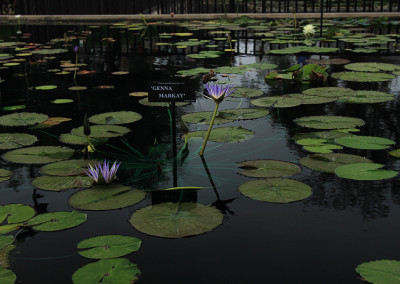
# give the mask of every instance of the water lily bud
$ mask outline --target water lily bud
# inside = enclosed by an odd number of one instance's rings
[[[89,123],[87,116],[87,113],[85,113],[83,124],[84,130],[84,135],[86,136],[90,136],[91,132],[90,126]]]
[[[173,18],[175,14],[176,13],[172,12],[170,14],[171,18]]]

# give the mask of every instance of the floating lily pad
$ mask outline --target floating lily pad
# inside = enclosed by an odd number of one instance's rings
[[[52,48],[54,49],[47,49],[35,50],[30,53],[34,54],[47,55],[59,54],[68,52],[68,50],[66,49],[56,48]]]
[[[115,183],[107,185],[97,185],[89,189],[82,190],[72,195],[69,200],[69,204],[74,208],[82,210],[109,210],[118,209],[130,206],[139,202],[145,198],[146,194],[144,191],[139,190],[135,189]]]
[[[86,171],[86,168],[90,166],[88,165],[90,164],[94,166],[98,161],[94,160],[69,160],[65,161],[62,161],[49,164],[45,165],[46,166],[41,167],[40,171],[43,173],[47,175],[60,176],[72,176],[85,175],[84,168]]]
[[[292,96],[288,96],[284,95],[285,96],[275,96],[265,97],[257,99],[251,101],[251,105],[252,104],[256,106],[266,107],[270,107],[272,106],[278,108],[287,108],[297,106],[302,104],[303,100],[299,97]]]
[[[53,102],[51,103],[58,104],[62,104],[71,103],[75,101],[71,99],[57,99],[50,102]]]
[[[392,140],[384,138],[379,137],[367,136],[363,136],[351,135],[353,136],[348,136],[335,139],[335,142],[343,146],[358,149],[377,150],[386,149],[397,143]]]
[[[400,70],[400,66],[399,66],[392,64],[386,63],[366,62],[362,62],[360,63],[352,63],[345,65],[345,69],[353,71],[370,72],[391,71]]]
[[[122,136],[125,134],[129,133],[131,130],[128,128],[122,126],[114,125],[93,125],[95,126],[91,126],[91,133],[89,137],[92,138],[108,138]],[[71,133],[78,136],[85,137],[83,130],[83,126],[77,128],[71,129]]]
[[[314,88],[308,89],[303,92],[303,94],[311,96],[330,97],[336,98],[344,96],[351,96],[355,94],[355,91],[349,88],[335,87],[320,87],[318,88]]]
[[[382,92],[377,91],[373,91],[362,90],[358,91],[353,95],[351,96],[344,96],[339,99],[339,102],[350,103],[379,103],[394,100],[394,96],[390,94]]]
[[[2,182],[10,179],[10,178],[13,173],[14,172],[8,171],[10,170],[0,169],[0,182]]]
[[[317,129],[338,129],[353,128],[361,126],[366,123],[361,119],[352,117],[334,116],[310,116],[308,117],[304,117],[295,119],[294,122],[299,125],[305,127]]]
[[[395,78],[395,76],[391,74],[381,73],[376,73],[358,72],[354,72],[351,71],[347,72],[333,73],[332,76],[333,78],[342,80],[346,81],[363,82],[379,82],[388,81],[394,78]]]
[[[0,119],[0,125],[7,126],[28,126],[43,122],[47,120],[48,116],[43,114],[35,113],[22,112],[20,113],[14,113],[7,115],[1,116]]]
[[[59,138],[60,141],[67,144],[80,145],[85,145],[87,144],[87,140],[86,137],[79,136],[67,133],[63,134],[61,134]],[[108,140],[108,138],[91,138],[91,142],[94,146],[103,144],[107,142]]]
[[[139,100],[139,103],[146,106],[161,107],[169,107],[170,105],[170,103],[168,102],[149,102],[147,97],[143,98],[144,99]],[[184,106],[190,103],[186,102],[178,102],[174,104],[177,106]]]
[[[191,76],[203,74],[206,74],[210,72],[210,69],[205,68],[201,67],[198,68],[197,68],[186,70],[181,70],[177,72],[178,74],[186,76]]]
[[[222,143],[226,143],[239,142],[250,139],[256,134],[252,131],[241,127],[221,127],[212,129],[211,133],[209,137],[209,141],[212,141]],[[188,137],[191,138],[197,137],[198,138],[205,138],[207,130],[202,130],[204,131],[199,131],[189,132]]]
[[[122,258],[116,258],[114,259],[103,259],[93,263],[88,264],[84,266],[79,269],[72,275],[72,279],[74,284],[88,284],[111,283],[133,283],[137,281],[141,273],[139,269],[136,264],[131,263],[128,259]]]
[[[55,85],[45,85],[41,86],[36,86],[35,89],[38,90],[52,90],[57,88],[57,86]]]
[[[254,119],[264,117],[269,114],[269,111],[264,109],[250,108],[241,108],[239,109],[229,109],[221,111],[218,113],[215,119],[214,124],[220,124],[233,121],[238,120]],[[193,123],[198,123],[209,124],[211,120],[213,112],[195,112],[186,114],[181,117],[184,122]]]
[[[2,235],[0,235],[0,249],[1,249],[13,243],[14,241],[14,236],[6,235],[8,236]]]
[[[223,66],[215,69],[215,72],[221,74],[238,74],[236,75],[244,74],[248,71],[250,71],[246,69],[241,66],[232,66],[234,67],[228,66]]]
[[[344,165],[358,163],[372,163],[372,161],[364,157],[356,155],[345,154],[337,153],[331,153],[329,154],[316,154],[303,158],[299,161],[302,165],[314,170],[322,172],[334,173],[336,168]]]
[[[82,91],[87,89],[87,87],[85,86],[72,86],[68,88],[68,90],[75,91]]]
[[[259,179],[245,182],[238,187],[238,190],[244,195],[253,199],[263,201],[275,203],[287,203],[301,200],[306,198],[310,196],[312,192],[309,186],[299,181],[290,179],[278,178],[272,178],[268,179]]]
[[[11,111],[25,109],[26,107],[26,105],[15,105],[13,106],[9,106],[3,107],[3,110],[6,111]]]
[[[334,97],[326,97],[310,95],[307,95],[303,93],[304,94],[289,94],[284,96],[289,97],[295,97],[302,100],[302,103],[300,104],[322,104],[332,102],[336,100],[338,98]]]
[[[395,157],[400,158],[400,149],[396,149],[396,150],[391,151],[390,150],[389,155],[391,155]]]
[[[382,284],[391,284],[398,283],[400,279],[400,261],[383,259],[385,260],[380,260],[365,262],[361,264],[356,267],[356,272],[360,274],[364,280],[371,283]]]
[[[244,170],[238,173],[240,174],[251,177],[267,178],[274,177],[286,177],[291,176],[297,174],[301,172],[301,168],[297,165],[293,163],[289,162],[273,160],[263,159],[265,160],[259,159],[261,160],[251,160],[245,161],[238,163],[239,167]]]
[[[54,191],[61,191],[73,188],[87,188],[92,186],[93,181],[90,177],[74,176],[41,176],[36,178],[32,181],[32,185],[43,190]]]
[[[322,144],[320,145],[312,145],[304,146],[303,149],[313,153],[330,153],[334,152],[331,150],[343,149],[341,146],[332,144]]]
[[[235,92],[230,95],[230,97],[242,97],[246,98],[247,97],[251,98],[261,96],[264,92],[264,91],[257,89],[248,88],[238,87]]]
[[[118,112],[109,112],[96,115],[89,117],[89,121],[92,123],[99,124],[105,124],[109,125],[118,124],[123,124],[132,123],[140,120],[142,117],[140,114],[132,111],[122,111]]]
[[[148,96],[148,92],[133,92],[128,94],[130,95],[128,96],[139,97],[146,97]]]
[[[21,148],[25,146],[29,146],[35,143],[37,140],[36,136],[28,134],[22,133],[0,133],[0,149],[8,149],[6,150]]]
[[[272,50],[268,51],[273,54],[294,54],[303,52],[319,54],[317,53],[333,53],[338,51],[340,49],[336,48],[323,47],[305,46],[294,46],[292,47],[285,48],[281,49]]]
[[[169,238],[181,238],[189,236],[202,234],[210,231],[222,224],[223,216],[218,209],[211,206],[197,203],[164,203],[145,207],[135,212],[130,219],[130,223],[138,230],[144,233],[155,236]]]
[[[4,284],[14,284],[16,280],[16,276],[13,271],[6,269],[2,267],[0,267],[0,275],[1,283]]]
[[[26,205],[20,204],[7,204],[9,205],[0,206],[0,223],[6,221],[7,224],[13,224],[23,222],[31,218],[35,215],[35,210],[31,207]]]
[[[91,238],[81,241],[77,246],[78,249],[88,249],[77,252],[82,256],[87,258],[96,259],[114,258],[123,256],[133,252],[139,250],[142,242],[140,239],[133,237],[129,236],[115,235],[105,235]]]
[[[3,158],[8,161],[17,163],[28,164],[42,164],[54,162],[64,160],[69,158],[74,154],[74,150],[66,147],[44,146],[38,146],[36,147],[31,147],[19,149],[7,152],[3,154]]]
[[[71,228],[79,225],[85,222],[87,218],[87,214],[76,211],[69,212],[59,211],[61,212],[47,213],[41,214],[36,216],[28,221],[26,225],[31,226],[36,230],[41,231],[57,231]]]
[[[335,173],[340,177],[348,179],[359,180],[378,180],[387,179],[395,177],[398,173],[397,171],[389,170],[385,170],[381,169],[384,165],[376,163],[355,163],[341,166],[336,168]]]

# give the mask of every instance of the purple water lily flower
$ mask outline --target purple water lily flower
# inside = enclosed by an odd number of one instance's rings
[[[227,85],[224,86],[220,84],[216,84],[208,83],[210,84],[205,84],[204,86],[206,89],[208,91],[204,93],[204,96],[209,99],[212,99],[215,103],[219,104],[220,103],[224,100],[224,98],[230,95],[236,91],[238,89],[233,89],[231,86]]]
[[[78,51],[78,46],[76,44],[74,47],[74,52],[77,53]]]
[[[112,182],[116,177],[116,173],[121,163],[117,164],[116,160],[111,167],[110,169],[109,163],[105,159],[103,163],[100,162],[93,167],[93,166],[89,164],[89,166],[88,171],[83,170],[89,177],[93,179],[95,183],[103,184],[107,184]]]

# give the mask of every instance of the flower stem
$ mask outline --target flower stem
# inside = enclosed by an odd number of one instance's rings
[[[209,128],[206,135],[205,139],[203,143],[203,145],[199,153],[200,156],[202,156],[204,155],[204,151],[209,137],[211,132],[214,121],[217,115],[219,104],[220,103],[216,103],[215,109],[210,123]]]
[[[75,67],[74,74],[74,80],[76,86],[77,84],[76,80],[77,70],[78,58],[78,54],[76,53]]]

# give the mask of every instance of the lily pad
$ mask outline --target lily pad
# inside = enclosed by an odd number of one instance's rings
[[[20,113],[14,113],[7,115],[1,116],[0,119],[0,125],[5,126],[28,126],[44,122],[48,119],[48,116],[43,114],[35,113],[22,112]]]
[[[365,262],[357,266],[355,270],[362,276],[362,278],[371,283],[388,284],[392,284],[400,282],[400,261],[383,259],[385,260],[380,260]]]
[[[62,104],[71,103],[75,101],[71,99],[57,99],[50,102],[53,102],[51,103],[58,104]]]
[[[238,190],[244,195],[251,198],[256,200],[269,202],[276,203],[287,203],[301,200],[306,198],[311,195],[311,188],[307,185],[299,181],[290,179],[278,178],[271,178],[269,179],[259,179],[245,182],[238,187]]]
[[[301,168],[297,165],[293,163],[289,162],[273,160],[263,159],[265,160],[259,159],[261,160],[251,160],[245,161],[238,163],[239,167],[245,170],[237,173],[245,176],[254,177],[264,178],[277,177],[286,177],[291,176],[297,174],[301,172]]]
[[[93,181],[90,177],[74,176],[41,176],[36,178],[32,181],[32,185],[38,188],[43,190],[54,191],[61,191],[73,188],[87,188],[92,186]]]
[[[400,66],[399,66],[392,64],[386,63],[366,62],[362,62],[360,63],[352,63],[345,65],[345,69],[353,71],[370,72],[391,71],[400,70]]]
[[[67,144],[80,145],[86,145],[87,143],[87,141],[86,137],[74,135],[73,134],[65,133],[66,134],[61,134],[59,138],[60,141]],[[97,138],[91,138],[91,142],[94,146],[103,144],[107,142],[108,140],[108,138],[103,138],[99,137]]]
[[[6,235],[8,236],[2,235],[0,235],[0,249],[1,249],[13,243],[14,241],[14,236]]]
[[[131,130],[128,128],[122,126],[114,125],[93,125],[95,126],[91,126],[91,133],[89,137],[92,138],[108,138],[122,136],[125,134],[129,133]],[[71,133],[78,136],[85,137],[84,132],[83,126],[77,128],[71,129]]]
[[[0,206],[0,223],[6,221],[7,224],[13,224],[23,222],[31,218],[35,215],[35,210],[31,207],[26,205],[20,204],[7,204],[9,205]]]
[[[122,111],[118,112],[112,112],[104,113],[96,115],[89,117],[89,121],[92,123],[99,124],[108,124],[106,125],[123,124],[132,123],[140,120],[142,117],[140,114],[132,111]]]
[[[273,96],[265,97],[257,99],[251,101],[251,105],[252,104],[256,106],[266,107],[270,107],[272,106],[278,108],[287,108],[297,106],[302,104],[303,100],[299,97],[292,96],[288,96],[284,95],[285,96]]]
[[[341,146],[332,144],[322,144],[320,145],[312,145],[304,146],[303,149],[313,153],[330,153],[334,152],[331,150],[343,149]]]
[[[372,163],[372,161],[364,157],[356,155],[345,154],[339,153],[330,153],[328,154],[316,154],[300,159],[300,164],[309,168],[317,171],[330,173],[334,173],[336,168],[344,165],[358,163]]]
[[[116,258],[114,259],[103,259],[93,263],[88,264],[82,267],[75,272],[72,276],[72,280],[74,284],[88,284],[111,283],[132,283],[136,282],[139,278],[141,272],[136,264],[131,263],[128,259],[122,258]]]
[[[384,138],[379,137],[367,136],[363,136],[351,135],[353,136],[348,136],[335,139],[335,142],[343,146],[357,149],[376,150],[386,149],[397,143],[392,140]]]
[[[139,202],[145,198],[146,194],[144,191],[139,190],[135,189],[115,183],[107,185],[97,185],[89,189],[79,191],[71,196],[69,200],[69,204],[74,208],[82,210],[109,210],[118,209],[130,206]]]
[[[201,67],[198,68],[197,68],[186,70],[181,70],[177,72],[179,74],[183,76],[191,76],[203,74],[206,74],[210,72],[210,69],[205,68]]]
[[[13,271],[6,269],[2,267],[0,267],[0,275],[1,283],[4,284],[14,284],[16,280],[16,276]]]
[[[25,146],[29,146],[35,143],[37,140],[36,136],[28,134],[22,133],[0,133],[0,149],[14,149],[21,148]]]
[[[146,106],[159,107],[169,107],[170,105],[170,103],[168,102],[149,102],[147,97],[144,98],[140,100],[139,99],[139,103]],[[184,106],[189,104],[189,102],[178,102],[174,104],[177,106]]]
[[[349,103],[379,103],[394,100],[394,96],[390,94],[382,92],[377,91],[373,91],[362,90],[358,91],[353,95],[351,96],[345,96],[341,97],[338,101],[340,102]]]
[[[71,228],[79,225],[85,222],[87,218],[87,214],[76,211],[69,212],[59,211],[61,212],[47,213],[41,214],[36,216],[28,221],[26,225],[31,226],[36,230],[39,231],[57,231]]]
[[[235,92],[230,95],[230,97],[241,97],[245,98],[247,97],[251,98],[261,96],[264,92],[264,91],[257,89],[248,88],[238,87]]]
[[[14,172],[8,171],[10,170],[0,169],[0,182],[2,182],[10,179],[10,178],[13,173]]]
[[[218,128],[214,128],[211,132],[209,137],[209,141],[212,141],[222,143],[228,143],[239,142],[250,139],[256,134],[252,131],[241,127],[220,127]],[[205,138],[207,130],[202,130],[204,131],[199,131],[189,132],[188,135],[189,138]]]
[[[295,119],[294,122],[299,125],[305,127],[317,129],[338,129],[353,128],[361,126],[366,123],[361,119],[352,117],[336,116],[310,116],[308,117],[304,117]]]
[[[57,88],[57,86],[55,85],[45,85],[41,86],[36,86],[35,89],[38,90],[52,90]]]
[[[396,150],[391,151],[390,150],[389,155],[391,155],[395,157],[400,158],[400,149],[396,149]]]
[[[335,173],[340,177],[348,179],[359,180],[378,180],[387,179],[395,177],[398,173],[397,171],[380,169],[385,166],[377,163],[355,163],[341,166],[336,168]]]
[[[47,175],[60,176],[72,176],[85,175],[84,169],[86,170],[87,167],[89,167],[89,164],[93,165],[97,163],[99,161],[93,160],[68,160],[66,161],[62,161],[49,164],[45,165],[46,166],[41,167],[40,171],[45,174]]]
[[[363,82],[379,82],[388,81],[394,78],[395,78],[395,76],[391,74],[381,73],[377,73],[357,72],[350,71],[348,72],[333,73],[332,76],[333,78],[342,80],[346,81]]]
[[[77,253],[86,258],[97,259],[114,258],[123,256],[133,252],[139,250],[142,242],[140,239],[133,237],[129,236],[115,235],[105,235],[91,238],[81,241],[77,246],[78,249],[88,249]]]
[[[303,94],[311,96],[329,97],[338,98],[344,96],[351,96],[355,94],[355,91],[349,88],[335,87],[321,87],[317,88],[314,88],[308,89],[303,92]]]
[[[11,111],[25,109],[26,107],[26,105],[15,105],[13,106],[9,106],[3,107],[3,110],[6,111]]]
[[[258,108],[242,108],[238,109],[229,109],[221,111],[218,113],[215,119],[214,124],[220,124],[233,121],[238,120],[254,119],[264,117],[269,114],[268,110]],[[195,112],[186,114],[181,117],[184,122],[193,123],[198,123],[209,124],[211,120],[213,112]]]
[[[138,230],[144,233],[155,236],[169,238],[181,238],[205,233],[210,231],[222,224],[223,216],[219,210],[211,206],[197,203],[164,203],[145,207],[135,212],[130,219],[130,223]]]
[[[7,152],[3,154],[3,158],[8,161],[17,163],[28,164],[42,164],[54,162],[64,160],[69,158],[74,154],[74,150],[66,147],[46,146],[38,146],[36,147],[31,147],[14,150]]]

